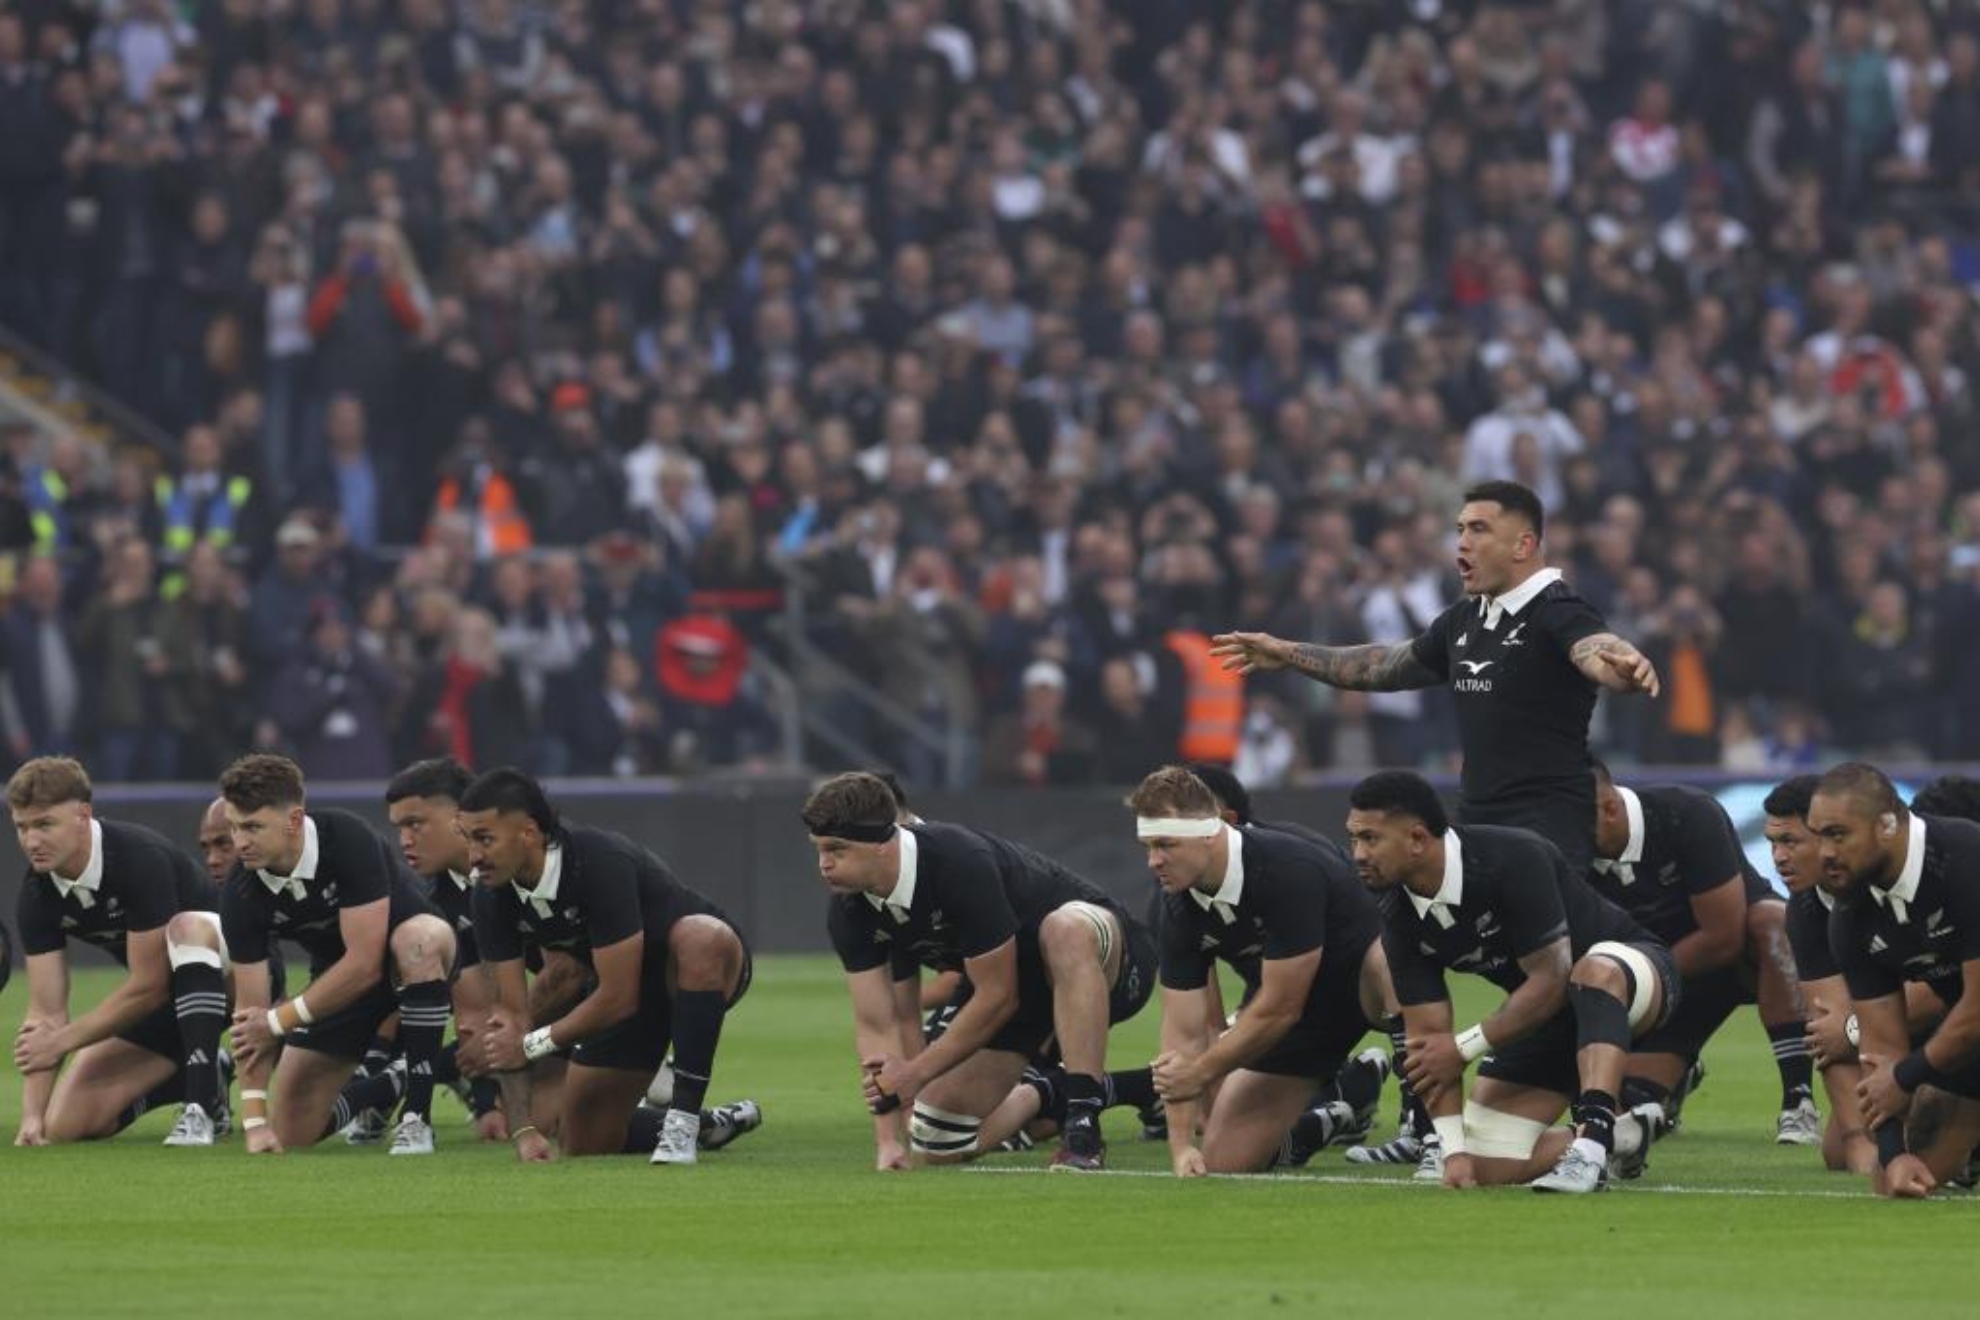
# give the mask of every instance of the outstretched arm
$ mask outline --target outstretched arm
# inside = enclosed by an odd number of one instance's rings
[[[1335,647],[1291,642],[1262,633],[1232,633],[1213,637],[1212,655],[1222,659],[1226,669],[1246,674],[1289,668],[1314,680],[1339,688],[1368,691],[1395,691],[1432,687],[1443,680],[1414,657],[1412,642]]]
[[[1570,649],[1569,659],[1587,678],[1605,688],[1620,693],[1642,693],[1655,698],[1661,692],[1661,681],[1652,663],[1636,647],[1612,633],[1603,632],[1584,638]]]

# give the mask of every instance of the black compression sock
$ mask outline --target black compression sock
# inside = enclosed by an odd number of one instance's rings
[[[458,1040],[450,1040],[443,1047],[434,1064],[434,1084],[444,1086],[451,1086],[461,1079],[458,1063]]]
[[[172,1104],[184,1103],[186,1096],[183,1073],[176,1073],[148,1093],[134,1101],[119,1113],[115,1121],[115,1131],[121,1132],[153,1109]]]
[[[721,991],[680,991],[675,994],[672,1006],[675,1086],[670,1108],[690,1113],[697,1113],[704,1105],[726,1012],[726,997]]]
[[[224,978],[219,966],[198,962],[190,962],[171,969],[170,981],[182,1044],[185,1094],[189,1103],[198,1103],[210,1117],[216,1116],[224,1103],[219,1066],[220,1039],[226,1022],[226,1000]]]
[[[1801,1021],[1765,1025],[1765,1029],[1771,1045],[1781,1081],[1783,1110],[1793,1108],[1813,1096],[1813,1064],[1805,1043],[1806,1026]]]
[[[1153,1105],[1157,1099],[1152,1080],[1152,1070],[1145,1067],[1108,1073],[1103,1079],[1106,1107],[1127,1106],[1140,1110]]]
[[[399,1039],[406,1056],[407,1076],[403,1115],[416,1115],[430,1122],[431,1100],[435,1079],[435,1062],[440,1052],[451,1009],[451,993],[445,981],[433,980],[406,985],[399,991],[400,1018]]]
[[[1573,1113],[1581,1137],[1595,1142],[1605,1151],[1613,1151],[1616,1098],[1606,1091],[1583,1091],[1574,1102]]]
[[[357,1115],[369,1109],[388,1113],[397,1102],[404,1088],[404,1072],[388,1067],[376,1075],[367,1077],[354,1076],[338,1095],[323,1135],[327,1137],[342,1129]]]
[[[358,1067],[358,1073],[365,1077],[377,1076],[387,1068],[398,1052],[398,1045],[395,1039],[377,1035],[368,1045]]]

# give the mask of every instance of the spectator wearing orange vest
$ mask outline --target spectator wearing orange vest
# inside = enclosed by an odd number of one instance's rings
[[[458,450],[447,475],[440,484],[425,538],[432,541],[435,519],[457,512],[467,515],[473,525],[473,543],[477,560],[500,559],[531,550],[535,539],[529,522],[524,514],[514,486],[497,461],[493,449],[471,433]]]
[[[1165,635],[1165,644],[1180,657],[1187,677],[1183,728],[1177,751],[1181,759],[1228,766],[1236,759],[1243,734],[1245,707],[1244,676],[1228,669],[1212,654],[1211,637],[1197,630],[1174,630]]]

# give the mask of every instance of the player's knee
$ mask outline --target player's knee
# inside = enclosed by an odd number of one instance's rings
[[[167,923],[165,933],[168,943],[173,944],[218,949],[219,935],[211,921],[193,913],[182,912],[173,916]]]
[[[983,1120],[979,1117],[938,1108],[918,1099],[912,1109],[909,1125],[910,1144],[915,1152],[934,1162],[965,1160],[977,1153],[979,1134]]]
[[[1590,954],[1582,957],[1572,968],[1570,979],[1571,985],[1591,990],[1603,991],[1621,1001],[1626,998],[1628,986],[1623,969],[1609,958]]]
[[[727,924],[707,915],[694,915],[676,922],[668,937],[678,988],[686,990],[728,990],[742,967],[743,951],[739,937]]]
[[[1039,943],[1041,955],[1054,970],[1066,970],[1100,965],[1104,958],[1104,951],[1112,942],[1102,924],[1107,918],[1088,909],[1090,905],[1069,903],[1047,914],[1039,925]]]
[[[455,949],[455,936],[443,918],[422,915],[410,918],[393,931],[389,944],[402,981],[413,982],[445,978],[450,969]]]

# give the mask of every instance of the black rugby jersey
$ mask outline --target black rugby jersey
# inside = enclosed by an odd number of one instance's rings
[[[201,865],[162,835],[143,826],[99,819],[92,822],[92,855],[81,876],[58,878],[47,872],[27,871],[17,902],[17,918],[24,952],[30,956],[60,951],[70,938],[104,951],[120,963],[127,963],[127,935],[160,928],[181,911],[219,911],[219,894]]]
[[[346,950],[340,924],[342,911],[389,899],[388,930],[417,915],[437,915],[419,880],[405,864],[398,851],[354,813],[329,808],[309,810],[305,816],[304,847],[293,874],[284,878],[237,864],[220,896],[223,927],[233,961],[247,965],[265,960],[275,939],[288,939],[308,953],[313,976],[342,958]]]
[[[1469,826],[1454,828],[1445,835],[1445,876],[1437,898],[1423,899],[1397,885],[1383,895],[1384,939],[1396,993],[1403,1006],[1447,1000],[1446,970],[1477,974],[1510,993],[1527,980],[1518,960],[1566,936],[1573,959],[1601,941],[1638,942],[1650,940],[1648,932],[1572,872],[1556,847],[1530,831],[1507,827]]]
[[[960,970],[965,960],[985,955],[1013,938],[1021,961],[1036,961],[1038,928],[1047,914],[1071,901],[1084,901],[1115,912],[1126,926],[1127,917],[1104,891],[1050,858],[1008,840],[952,824],[919,822],[901,827],[901,876],[893,893],[884,899],[864,893],[834,895],[828,909],[828,931],[843,968],[852,973],[890,965],[895,981],[913,978],[922,966],[939,971]]]
[[[1411,643],[1413,658],[1448,684],[1457,708],[1462,756],[1461,791],[1466,805],[1501,805],[1537,795],[1562,794],[1587,800],[1592,821],[1594,801],[1587,733],[1598,687],[1568,659],[1572,646],[1609,628],[1598,612],[1560,579],[1559,571],[1548,568],[1495,602],[1468,597],[1447,610]]]

